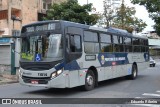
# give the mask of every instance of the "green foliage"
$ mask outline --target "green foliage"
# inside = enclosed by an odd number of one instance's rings
[[[83,6],[79,5],[77,0],[69,0],[66,2],[64,2],[60,4],[53,4],[49,10],[47,12],[47,17],[44,18],[44,20],[64,20],[69,21],[76,22],[84,24],[92,25],[97,23],[97,21],[99,18],[100,17],[96,14],[91,14],[91,15],[88,13],[92,11],[92,4],[88,4],[84,5]]]
[[[105,23],[107,26],[108,28],[111,24],[111,19],[113,19],[114,15],[113,14],[114,10],[112,9],[111,8],[112,4],[109,4],[107,0],[104,0],[103,3],[104,10],[103,15],[106,21],[106,23]],[[102,20],[104,19],[102,18],[101,18]]]
[[[160,35],[160,0],[130,0],[133,2],[131,3],[142,5],[144,5],[150,14],[150,17],[154,20],[156,24],[155,23],[154,27],[158,35]]]
[[[129,32],[132,33],[134,29],[135,30],[136,28],[136,31],[140,32],[148,25],[144,22],[142,21],[144,20],[138,19],[138,18],[134,16],[136,12],[135,8],[133,7],[129,7],[124,5],[124,3],[122,3],[120,7],[121,8],[117,8],[117,12],[116,16],[113,20],[113,22],[112,26],[123,29],[125,29]]]

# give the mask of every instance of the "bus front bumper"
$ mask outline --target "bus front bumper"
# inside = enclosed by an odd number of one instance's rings
[[[22,77],[24,76],[20,77],[19,78],[19,82],[21,85],[32,86],[42,87],[51,88],[64,88],[68,87],[66,83],[67,83],[67,80],[65,75],[63,74],[60,75],[52,79],[49,78],[45,79],[35,79],[28,77]]]

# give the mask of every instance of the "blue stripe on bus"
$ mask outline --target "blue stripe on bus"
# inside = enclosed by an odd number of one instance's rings
[[[64,70],[79,70],[80,68],[80,67],[75,59],[74,61],[72,61],[64,66]]]
[[[129,64],[128,56],[127,58],[128,53],[106,53],[108,54],[104,53],[100,53],[98,56],[99,63],[100,63],[102,67],[110,66],[119,65],[125,64]]]
[[[55,66],[55,69],[58,70],[62,69],[64,67],[65,63],[63,62]]]
[[[99,54],[98,55],[98,60],[100,64],[100,67],[104,67],[111,66],[120,65],[129,64],[128,55],[128,53],[101,53]],[[64,66],[64,70],[80,70],[80,67],[76,60],[75,60],[67,64],[64,64],[64,62],[61,66],[63,65]],[[144,53],[144,57],[145,61],[148,61],[149,60],[149,56],[148,53]],[[131,71],[129,68],[128,71],[129,75],[131,72]],[[87,61],[83,62],[85,63],[86,62],[87,64]]]

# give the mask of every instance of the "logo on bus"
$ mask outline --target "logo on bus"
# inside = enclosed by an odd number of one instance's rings
[[[101,62],[104,66],[105,60],[105,58],[103,54],[101,57]]]

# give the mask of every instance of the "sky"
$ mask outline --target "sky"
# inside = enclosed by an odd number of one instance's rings
[[[148,26],[142,31],[145,32],[154,30],[152,26],[154,25],[154,21],[150,18],[149,19],[149,15],[145,7],[144,6],[136,5],[133,4],[129,1],[131,0],[125,0],[125,4],[130,7],[135,7],[136,11],[136,12],[135,16],[139,18],[140,19],[142,19],[145,23],[146,21],[146,23]],[[101,12],[102,14],[103,10],[103,1],[105,0],[88,0],[88,3],[93,3],[93,7],[95,7],[97,12]],[[78,0],[78,1],[80,5],[87,4],[87,0]]]

